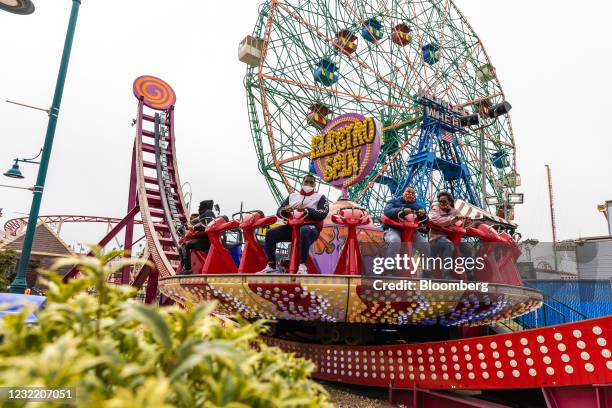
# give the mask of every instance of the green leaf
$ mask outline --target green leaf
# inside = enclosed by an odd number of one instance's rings
[[[124,311],[117,324],[122,324],[129,321],[138,321],[148,328],[159,343],[164,347],[168,349],[172,348],[172,343],[170,329],[161,315],[155,310],[149,307],[139,304],[127,304]]]

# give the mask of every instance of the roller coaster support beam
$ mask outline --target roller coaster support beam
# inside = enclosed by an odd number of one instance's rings
[[[24,293],[27,287],[26,276],[26,272],[30,257],[44,188],[60,107],[61,103],[75,30],[81,0],[73,0],[71,12],[62,56],[52,104],[50,111],[48,124],[36,184],[34,187],[33,196],[25,238],[18,270],[15,278],[10,287],[11,293]]]
[[[130,181],[128,197],[128,203],[127,207],[128,215],[131,208],[138,207],[137,186],[137,182],[136,141],[133,146],[130,176]],[[133,240],[134,222],[132,217],[130,222],[127,223],[126,228],[124,244],[124,250],[130,252],[127,256],[131,255],[131,250],[133,245]],[[121,283],[126,285],[130,283],[130,266],[125,266],[122,271],[121,279]]]
[[[128,211],[127,215],[118,223],[98,242],[97,246],[103,247],[109,243],[124,227],[134,224],[134,217],[138,213],[140,209],[138,204]],[[70,271],[65,274],[62,281],[66,282],[70,279],[75,277],[78,272],[78,267],[73,267]],[[94,254],[90,251],[86,256],[91,256]],[[128,277],[129,280],[129,274]]]

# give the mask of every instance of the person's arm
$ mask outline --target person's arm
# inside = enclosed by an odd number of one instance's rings
[[[400,216],[403,212],[405,207],[399,206],[397,201],[399,201],[394,198],[390,199],[385,206],[384,211],[384,215],[394,220],[398,220]]]
[[[427,214],[427,213],[424,207],[418,204],[416,204],[416,210],[417,218],[419,222],[422,222],[428,219]]]
[[[288,217],[288,213],[286,212],[286,208],[289,204],[289,196],[286,197],[286,198],[281,204],[276,213],[277,217],[280,218],[285,219]]]
[[[307,208],[308,219],[315,221],[320,221],[324,220],[327,215],[328,215],[329,209],[328,201],[324,195],[322,195],[317,204],[316,208]]]
[[[429,220],[433,223],[442,226],[450,226],[455,217],[457,216],[453,215],[452,211],[447,215],[443,213],[439,206],[436,205],[431,208],[429,215]]]

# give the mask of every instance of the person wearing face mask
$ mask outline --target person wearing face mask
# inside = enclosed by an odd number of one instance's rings
[[[300,262],[297,274],[308,274],[306,263],[310,246],[317,240],[323,227],[323,222],[329,211],[329,207],[328,202],[325,196],[315,191],[316,183],[316,178],[309,174],[304,177],[300,191],[293,192],[282,203],[277,212],[277,217],[285,219],[294,211],[304,211],[306,214],[306,219],[309,223],[300,227]],[[291,242],[291,227],[288,225],[283,225],[267,231],[265,239],[265,249],[268,260],[268,266],[258,273],[262,274],[273,273],[281,273],[276,264],[276,247],[279,242]]]
[[[407,214],[415,214],[420,225],[426,222],[427,216],[424,208],[416,202],[416,190],[411,186],[407,186],[401,197],[392,197],[386,204],[384,210],[384,215],[392,219],[396,220],[404,218]],[[385,255],[388,258],[394,258],[400,250],[401,242],[401,231],[385,225],[384,228],[384,240],[387,245]],[[416,229],[413,235],[413,240],[415,248],[423,257],[429,257],[430,253],[427,239]],[[429,272],[425,269],[422,275],[427,276]]]
[[[458,221],[467,221],[460,214],[458,210],[454,208],[454,198],[449,192],[443,191],[438,193],[437,197],[438,201],[431,206],[429,214],[429,218],[431,222],[440,226],[447,227],[451,226]],[[429,233],[429,239],[433,252],[442,257],[443,263],[445,259],[452,257],[454,250],[454,246],[444,231],[436,230],[434,226]],[[460,251],[463,257],[470,256],[468,245],[460,244]],[[445,269],[442,276],[447,280],[450,276],[450,271]]]

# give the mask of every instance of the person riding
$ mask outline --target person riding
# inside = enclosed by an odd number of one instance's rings
[[[300,247],[299,251],[300,261],[297,274],[308,274],[306,263],[310,246],[318,239],[321,230],[323,226],[323,222],[329,211],[328,201],[324,195],[315,191],[316,185],[316,180],[313,175],[307,174],[303,179],[300,191],[291,193],[283,202],[277,211],[277,217],[286,219],[295,211],[305,211],[308,224],[300,226]],[[265,237],[265,249],[268,261],[268,266],[258,273],[262,274],[273,273],[283,273],[277,268],[276,259],[276,247],[279,242],[290,242],[292,237],[291,228],[289,225],[284,225],[268,230]]]
[[[402,219],[409,214],[415,214],[420,225],[426,223],[427,217],[424,207],[418,204],[416,200],[416,191],[414,187],[410,186],[405,188],[401,197],[394,197],[387,201],[384,210],[384,215],[394,220]],[[385,225],[384,228],[384,240],[387,245],[385,256],[388,258],[393,258],[398,254],[401,244],[401,231]],[[413,240],[415,247],[423,257],[427,258],[430,254],[428,242],[426,238],[416,229],[413,235]],[[424,270],[424,276],[428,271]]]
[[[429,219],[432,223],[442,227],[449,227],[460,221],[466,221],[466,218],[461,216],[458,210],[454,208],[454,199],[451,193],[444,191],[440,191],[437,196],[438,201],[431,206],[429,214]],[[442,265],[446,264],[445,260],[453,256],[454,246],[444,231],[431,227],[429,234],[429,239],[433,252],[442,257]],[[469,251],[463,243],[460,246],[460,252],[465,255],[469,255]],[[443,277],[447,280],[450,276],[450,270],[443,268]]]
[[[190,223],[191,225],[189,229],[190,232],[185,235],[186,239],[179,248],[179,254],[181,259],[182,275],[189,275],[193,273],[191,266],[191,250],[200,250],[204,252],[208,252],[210,245],[209,237],[204,234],[205,229],[209,222],[215,218],[215,214],[213,210],[213,200],[203,200],[199,206],[198,213],[191,216]],[[191,233],[198,235],[196,237],[190,238]]]

